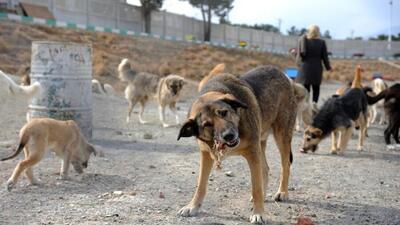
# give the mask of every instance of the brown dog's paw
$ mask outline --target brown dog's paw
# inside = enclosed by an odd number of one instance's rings
[[[288,193],[282,192],[277,192],[274,197],[274,200],[278,202],[280,202],[287,201],[289,198]]]
[[[264,224],[266,223],[263,218],[261,214],[252,214],[250,217],[250,223],[255,224]]]
[[[196,216],[198,214],[199,208],[200,207],[191,206],[193,205],[189,204],[178,211],[178,215],[183,217],[187,217]]]
[[[7,191],[11,191],[12,190],[14,186],[14,182],[12,180],[8,180],[6,184],[6,189]]]

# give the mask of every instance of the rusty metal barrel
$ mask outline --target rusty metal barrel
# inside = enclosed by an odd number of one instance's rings
[[[74,120],[80,128],[83,135],[90,140],[92,136],[92,90],[91,86],[92,74],[92,49],[90,45],[65,42],[36,41],[32,43],[31,70],[30,76],[32,82],[39,81],[43,89],[40,94],[33,98],[29,107],[28,116],[31,118],[51,118],[59,120]]]

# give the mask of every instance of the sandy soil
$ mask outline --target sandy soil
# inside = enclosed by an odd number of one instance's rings
[[[27,186],[27,179],[22,176],[16,188],[10,192],[5,191],[5,184],[17,162],[22,158],[22,154],[16,159],[0,163],[0,224],[179,224],[247,224],[251,209],[250,196],[250,181],[249,170],[244,159],[240,157],[231,157],[224,161],[222,171],[213,171],[209,181],[208,192],[199,216],[191,218],[176,217],[177,211],[190,201],[195,188],[198,174],[198,151],[194,138],[176,141],[178,127],[163,128],[158,120],[157,107],[152,103],[146,110],[145,117],[152,123],[144,125],[138,124],[137,113],[133,117],[133,123],[125,124],[126,102],[121,96],[113,97],[94,94],[93,100],[94,116],[93,122],[94,130],[93,143],[104,152],[104,157],[92,157],[85,175],[81,178],[71,170],[71,179],[67,181],[59,181],[56,174],[59,170],[60,162],[51,152],[35,168],[35,175],[41,179],[41,186]],[[266,217],[268,224],[295,224],[300,216],[310,217],[316,224],[368,224],[391,225],[400,224],[400,150],[387,150],[383,138],[383,126],[373,125],[369,130],[369,136],[366,140],[366,151],[360,153],[355,150],[356,136],[352,139],[344,156],[329,155],[330,140],[325,140],[315,154],[302,154],[297,151],[300,145],[302,135],[296,132],[293,142],[294,162],[291,170],[290,187],[290,201],[282,203],[276,203],[271,199],[278,187],[280,160],[274,141],[270,138],[267,149],[267,155],[271,173],[266,202]],[[3,143],[16,141],[17,132],[24,123],[26,103],[9,100],[0,109],[0,121],[2,125],[0,132],[0,139]],[[196,90],[196,86],[188,85],[186,89],[187,99],[178,103],[182,121],[195,94],[190,90]],[[337,87],[338,83],[325,83],[322,88],[324,96],[332,94]],[[12,148],[2,146],[0,150],[0,157],[10,154]],[[173,123],[173,117],[169,113],[168,119]],[[229,170],[234,176],[227,176]]]

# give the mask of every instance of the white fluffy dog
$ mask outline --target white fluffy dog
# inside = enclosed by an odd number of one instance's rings
[[[379,124],[381,124],[381,125],[385,123],[386,117],[383,107],[384,100],[382,99],[375,104],[370,107],[370,114],[369,123],[375,123],[377,119],[378,114],[380,114],[380,119]],[[374,93],[377,94],[378,94],[386,89],[387,87],[386,83],[381,79],[379,78],[377,78],[372,81],[372,88]]]

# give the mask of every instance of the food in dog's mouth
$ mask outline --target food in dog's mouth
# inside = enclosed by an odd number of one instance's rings
[[[240,142],[240,138],[236,138],[238,139],[235,139],[229,142],[219,141],[220,140],[215,140],[215,146],[216,150],[221,151],[223,151],[227,148],[225,147],[233,148],[237,146]]]

